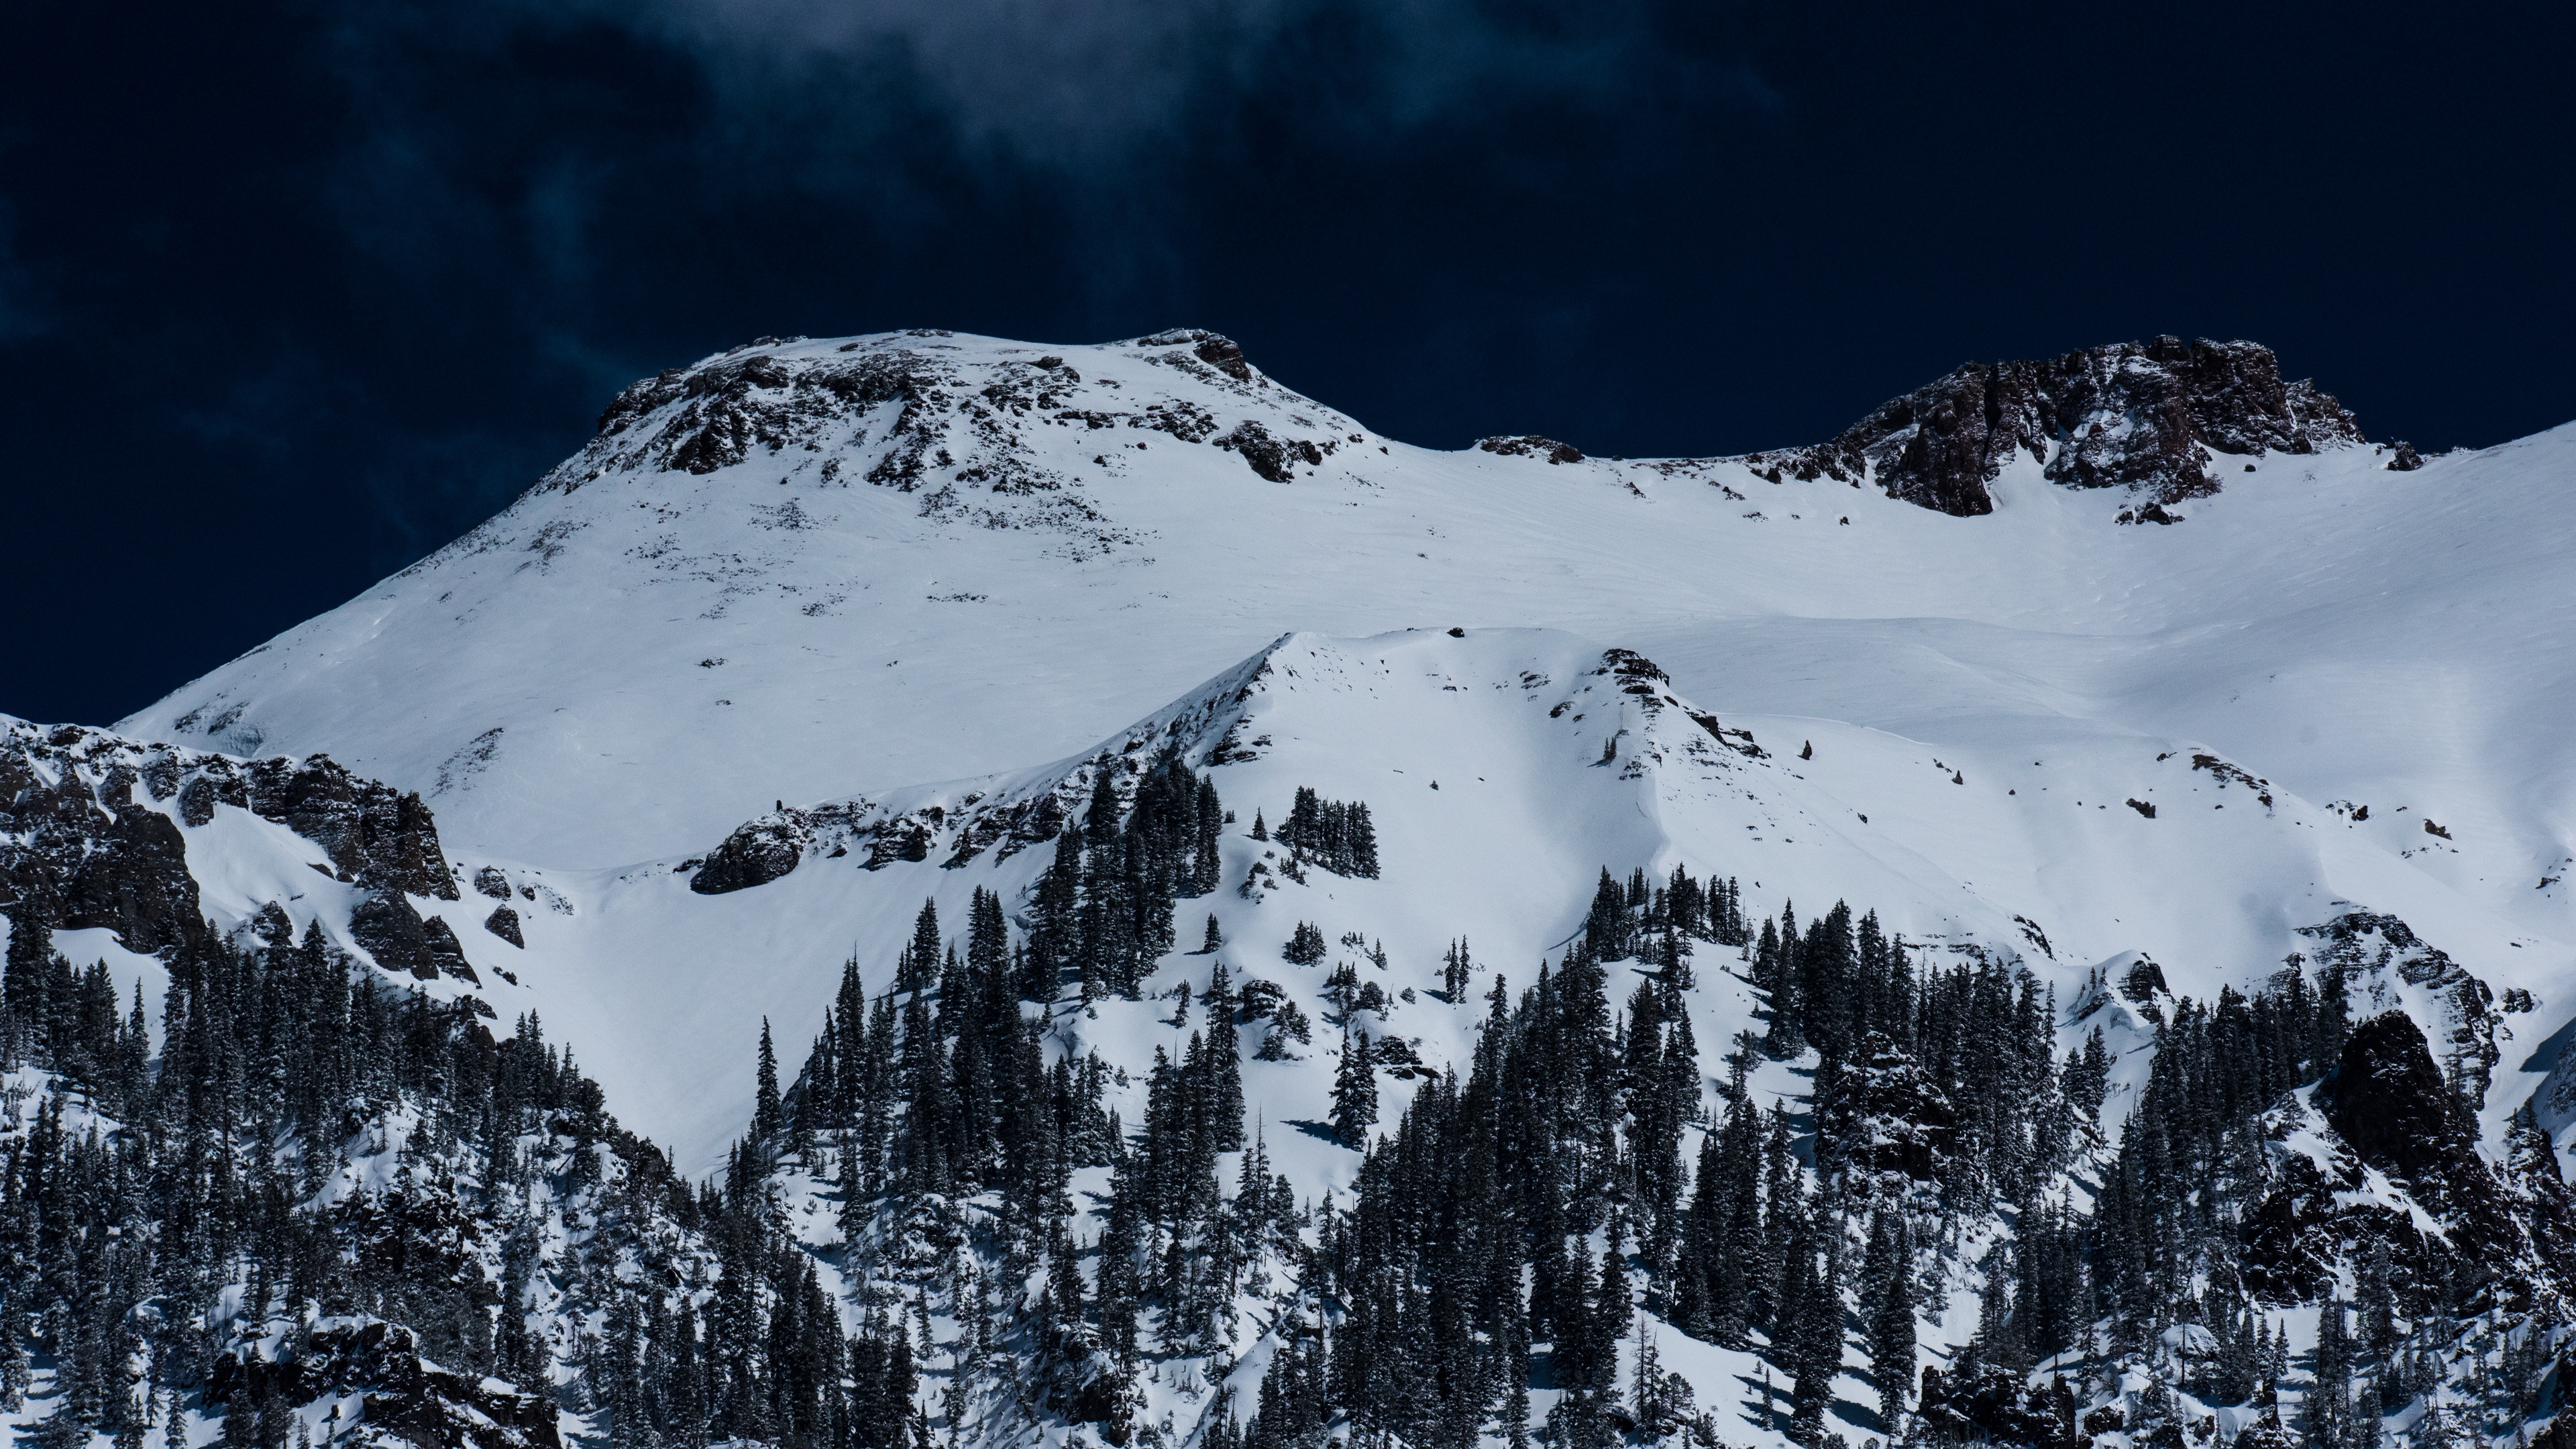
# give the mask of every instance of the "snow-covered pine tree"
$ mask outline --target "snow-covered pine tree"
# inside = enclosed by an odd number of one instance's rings
[[[1348,1146],[1359,1147],[1365,1144],[1368,1130],[1378,1118],[1378,1097],[1370,1044],[1365,1032],[1355,1033],[1345,1026],[1331,1101],[1330,1121],[1337,1135]]]

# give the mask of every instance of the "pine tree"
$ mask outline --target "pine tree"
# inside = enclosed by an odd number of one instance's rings
[[[934,900],[926,898],[916,918],[913,934],[898,968],[896,987],[898,991],[924,991],[934,986],[942,952],[942,938]]]
[[[1365,1146],[1368,1130],[1378,1120],[1378,1099],[1369,1041],[1365,1033],[1353,1034],[1346,1025],[1332,1097],[1331,1124],[1343,1143],[1355,1148]]]
[[[1283,958],[1293,964],[1312,965],[1320,963],[1328,948],[1320,929],[1311,923],[1301,922],[1295,926],[1291,939],[1283,949]]]
[[[2314,1379],[2303,1410],[2304,1426],[2310,1442],[2325,1445],[2345,1445],[2352,1428],[2351,1407],[2352,1348],[2343,1303],[2331,1296],[2320,1312],[2317,1344],[2314,1355]]]
[[[768,1021],[764,1016],[758,1050],[757,1082],[753,1130],[756,1143],[766,1144],[774,1140],[783,1126],[776,1059]]]
[[[1892,1429],[1913,1388],[1918,1339],[1917,1318],[1913,1301],[1909,1229],[1902,1214],[1883,1211],[1874,1216],[1862,1267],[1858,1298],[1867,1350],[1886,1419]]]
[[[2360,1320],[2360,1346],[2369,1358],[2384,1359],[2397,1347],[2396,1308],[2387,1240],[2384,1236],[2374,1236],[2357,1276],[2356,1297]]]

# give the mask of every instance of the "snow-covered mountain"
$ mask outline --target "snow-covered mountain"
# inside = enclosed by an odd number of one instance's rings
[[[1948,1236],[1922,1260],[1923,1365],[1953,1371],[2033,1214],[2103,1212],[2125,1122],[2153,1096],[2154,1045],[2231,992],[2286,1012],[2334,979],[2361,1030],[2261,1112],[2237,1266],[2313,1345],[2321,1291],[2362,1292],[2357,1245],[2420,1224],[2396,1255],[2421,1327],[2439,1293],[2557,1331],[2567,1246],[2551,1144],[2576,1132],[2568,867],[2576,759],[2568,734],[2576,428],[2440,458],[2365,442],[2353,417],[2251,344],[2155,342],[1963,369],[1879,408],[1834,441],[1731,458],[1608,461],[1538,436],[1437,453],[1390,440],[1267,379],[1225,338],[1188,331],[1084,348],[934,334],[760,342],[636,384],[611,404],[592,443],[473,534],[105,732],[10,723],[0,757],[0,886],[70,959],[158,989],[192,950],[319,950],[496,1025],[531,1013],[679,1172],[767,1186],[860,1331],[916,1301],[922,1343],[993,1426],[1039,1402],[983,1374],[988,1331],[966,1301],[1042,1256],[1011,1193],[862,1222],[833,1176],[857,1152],[756,1135],[755,1044],[776,1037],[793,1109],[818,1112],[868,1000],[928,997],[937,948],[909,949],[926,901],[955,944],[989,896],[1044,975],[1055,901],[1181,898],[1131,983],[1050,978],[1026,1006],[1050,1061],[1097,1061],[1099,1106],[1130,1126],[1160,1120],[1158,1062],[1185,1059],[1197,1000],[1229,972],[1243,1094],[1294,1197],[1348,1206],[1364,1161],[1335,1127],[1351,1049],[1290,1019],[1351,1030],[1383,1072],[1382,1129],[1494,1039],[1485,995],[1597,958],[1671,990],[1717,1101],[1723,1053],[1752,1038],[1743,1104],[1793,1103],[1811,1169],[1832,1065],[1779,1026],[1785,990],[1744,939],[1672,925],[1659,886],[1725,882],[1746,920],[1869,912],[1919,971],[2024,981],[2046,1062],[2107,1043],[2100,1127],[2009,1212],[1948,1180],[1877,1186]],[[1194,1330],[1106,1407],[1080,1372],[1038,1417],[1224,1448],[1208,1391],[1230,1378],[1243,1414],[1318,1293],[1295,1261],[1336,1241],[1313,1224],[1255,1253],[1225,1336]],[[1685,1335],[1678,1288],[1648,1291],[1665,1358],[1715,1406],[1784,1364],[1781,1336]],[[1104,842],[1139,838],[1175,779],[1204,793],[1191,883],[1105,887]],[[1868,1131],[1938,1143],[1982,1107],[1901,1086],[1900,1054],[1852,1060]],[[1371,871],[1276,836],[1301,799],[1368,807]],[[548,1311],[564,1384],[586,1383],[578,1277]],[[2076,1392],[2147,1415],[2152,1354]],[[2019,1408],[1961,1402],[1949,1426],[2009,1436]],[[2201,1386],[2191,1408],[2232,1435],[2262,1420]],[[1604,925],[1603,873],[1629,889],[1641,925]],[[1084,1202],[1114,1197],[1104,1162],[1067,1180]],[[1588,1402],[1572,1380],[1531,1385],[1535,1405]],[[1715,1113],[1681,1128],[1684,1160],[1722,1132]],[[1758,1413],[1722,1432],[1770,1443],[1784,1426]],[[1843,1432],[1890,1427],[1858,1404]]]
[[[312,749],[422,794],[460,858],[609,882],[706,850],[761,806],[885,795],[913,781],[996,775],[1081,748],[1238,661],[1284,626],[1363,636],[1387,629],[1545,625],[1653,658],[1681,692],[1769,737],[1821,742],[1812,770],[1928,878],[2038,923],[2067,969],[2141,949],[2208,986],[2278,961],[2341,898],[2420,916],[2440,896],[2445,950],[2504,984],[2565,969],[2576,746],[2549,722],[2568,706],[2575,429],[2430,461],[2361,444],[2351,417],[2249,344],[2154,343],[1960,371],[1879,409],[1834,444],[1735,459],[1605,461],[1535,438],[1437,454],[1385,439],[1267,379],[1222,337],[1179,331],[1107,346],[1050,348],[934,333],[755,344],[634,385],[603,414],[599,437],[491,522],[378,588],[178,692],[120,729],[254,752]],[[2266,782],[2300,833],[2351,858],[2251,877],[2167,812],[2150,823],[2125,803],[2218,789],[2202,754]],[[703,1128],[628,1110],[701,1163],[740,1112],[690,1088]],[[1726,820],[1694,867],[1767,879],[1744,822]],[[1432,772],[1445,738],[1394,707],[1363,729],[1416,739]],[[582,1042],[600,1070],[653,1034],[641,1021]],[[1964,782],[1903,806],[1897,781]],[[553,1018],[621,995],[582,984]],[[1579,912],[1584,880],[1565,880],[1553,909]]]
[[[2180,502],[2172,467],[2138,473],[2140,485],[2080,490],[2047,481],[2100,422],[2066,403],[2073,441],[2049,441],[2035,401],[1985,438],[1982,383],[1887,409],[1831,447],[1717,460],[1608,461],[1511,438],[1448,454],[1390,440],[1265,378],[1224,341],[1192,332],[1086,348],[934,335],[761,344],[635,386],[608,409],[601,436],[499,516],[424,562],[122,722],[125,734],[247,753],[327,751],[357,771],[424,794],[453,840],[552,864],[602,866],[697,848],[759,801],[811,799],[1020,767],[1065,753],[1231,664],[1287,627],[1350,635],[1446,625],[1560,627],[1650,653],[1694,695],[1725,707],[1879,725],[1965,751],[2003,733],[2145,729],[2203,739],[2320,799],[2388,800],[2476,822],[2466,837],[2508,847],[2525,886],[2567,849],[2518,781],[2568,776],[2548,719],[2563,529],[2564,434],[2390,472],[2396,458],[2312,424],[2206,433],[2230,448],[2264,441],[2309,452],[2210,453],[2181,405],[2112,414],[2105,436],[2189,453],[2225,491]],[[1901,491],[1918,483],[1898,444],[1926,438],[1998,511],[1962,519],[1883,495],[1833,458]],[[2444,708],[2362,727],[2351,704],[2415,693],[2444,678]],[[2460,649],[2451,609],[2516,618],[2473,651]],[[1973,447],[1939,430],[1964,408],[1980,421]],[[2114,526],[2149,507],[2187,526]]]

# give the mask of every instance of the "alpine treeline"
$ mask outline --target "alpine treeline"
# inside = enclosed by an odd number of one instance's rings
[[[1742,911],[1740,892],[1734,879],[1701,882],[1678,865],[1665,881],[1651,882],[1642,868],[1633,871],[1624,884],[1603,868],[1585,923],[1585,939],[1614,954],[1602,959],[1643,959],[1662,967],[1686,966],[1690,942],[1697,940],[1740,948],[1751,940]]]
[[[1097,770],[1088,807],[1059,834],[1052,861],[1035,886],[1027,951],[1030,995],[1051,1000],[1065,975],[1078,975],[1086,1002],[1107,993],[1133,997],[1155,961],[1175,946],[1173,906],[1177,899],[1206,895],[1219,885],[1223,808],[1211,779],[1193,774],[1175,751],[1166,750],[1139,774],[1131,805],[1122,807],[1112,768],[1104,761]]]

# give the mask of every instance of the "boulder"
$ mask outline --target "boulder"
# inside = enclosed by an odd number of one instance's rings
[[[783,810],[743,823],[705,858],[689,883],[693,893],[718,895],[755,887],[785,876],[798,865],[809,830],[802,813]]]

